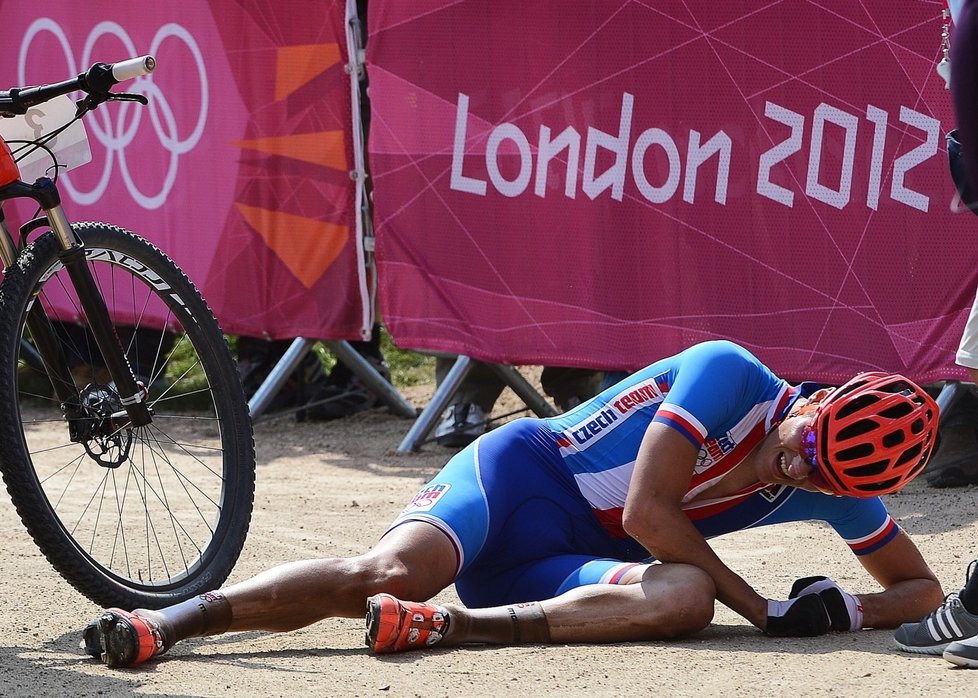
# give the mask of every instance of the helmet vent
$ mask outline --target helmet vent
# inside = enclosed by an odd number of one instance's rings
[[[900,458],[897,460],[896,465],[899,466],[912,461],[919,459],[923,448],[922,444],[918,443],[901,454]]]
[[[838,461],[840,464],[848,461],[859,460],[872,456],[874,449],[872,444],[863,443],[841,450],[835,454],[832,461]],[[862,468],[858,468],[848,471],[855,473]],[[875,463],[865,467],[876,468]]]
[[[854,398],[839,407],[836,413],[839,420],[843,420],[855,413],[878,402],[878,398],[874,395],[870,394],[864,394],[864,395]]]
[[[886,493],[901,484],[901,478],[897,477],[885,481],[861,484],[858,486],[858,490],[865,492],[873,492]]]
[[[855,478],[859,478],[877,476],[886,471],[890,464],[888,460],[879,460],[874,462],[847,469],[847,474]]]
[[[862,419],[839,430],[837,438],[841,443],[858,437],[871,432],[879,428],[880,424],[874,420],[868,419]]]
[[[912,413],[914,409],[909,402],[901,402],[886,409],[880,412],[880,416],[889,419],[894,420],[902,418]]]
[[[904,442],[905,438],[903,432],[899,430],[888,433],[882,438],[883,447],[892,448]]]

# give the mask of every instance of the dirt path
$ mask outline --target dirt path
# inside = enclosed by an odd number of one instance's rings
[[[346,696],[621,695],[653,692],[657,695],[862,696],[965,696],[978,694],[978,671],[957,670],[941,659],[900,654],[893,649],[891,631],[870,631],[804,640],[767,638],[721,606],[713,626],[695,638],[679,642],[580,647],[570,646],[436,650],[377,659],[362,647],[362,622],[333,619],[290,634],[243,633],[181,643],[166,660],[133,671],[113,671],[89,660],[77,649],[81,628],[99,610],[60,579],[27,536],[7,498],[0,505],[0,524],[6,552],[0,563],[5,600],[0,611],[0,696],[268,696],[341,695]],[[259,458],[258,486],[252,531],[231,580],[240,580],[278,562],[323,555],[344,555],[363,550],[373,542],[414,491],[440,468],[449,453],[432,443],[417,454],[399,455],[395,449],[411,423],[378,410],[327,425],[297,424],[287,418],[263,422],[256,429]],[[715,542],[723,558],[766,595],[783,597],[796,577],[819,573],[832,576],[853,591],[871,591],[873,584],[835,534],[822,526],[804,524],[744,532]],[[963,584],[966,564],[978,554],[978,489],[932,490],[920,482],[888,500],[895,518],[911,533],[949,592]],[[424,405],[432,386],[405,391],[414,404]],[[451,589],[438,598],[455,601]]]

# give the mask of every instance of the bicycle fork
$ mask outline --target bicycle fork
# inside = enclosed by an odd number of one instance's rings
[[[110,377],[115,384],[118,395],[129,421],[129,426],[136,427],[148,425],[153,419],[145,401],[146,393],[137,383],[121,342],[112,323],[108,309],[85,258],[85,247],[72,230],[61,205],[58,192],[52,181],[44,177],[33,185],[17,182],[2,188],[14,187],[19,190],[16,195],[31,197],[40,204],[61,249],[59,256],[72,282]],[[67,410],[78,407],[79,397],[61,345],[50,322],[38,302],[31,305],[26,322],[59,401]],[[6,268],[16,260],[16,249],[0,209],[0,254]],[[112,417],[122,417],[121,413]]]

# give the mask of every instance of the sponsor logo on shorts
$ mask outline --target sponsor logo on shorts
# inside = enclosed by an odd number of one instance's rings
[[[404,513],[430,510],[451,487],[451,484],[445,483],[439,484],[431,484],[424,487],[416,494],[405,508]]]

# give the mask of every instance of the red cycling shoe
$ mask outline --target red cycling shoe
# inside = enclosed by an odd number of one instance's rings
[[[161,628],[156,622],[130,612],[115,608],[107,609],[84,629],[83,642],[86,652],[110,667],[130,667],[140,664],[165,651],[168,647]]]
[[[449,614],[444,607],[428,603],[404,602],[388,594],[379,594],[367,599],[366,622],[366,644],[374,653],[388,653],[428,647],[441,641],[447,632],[450,621]]]

